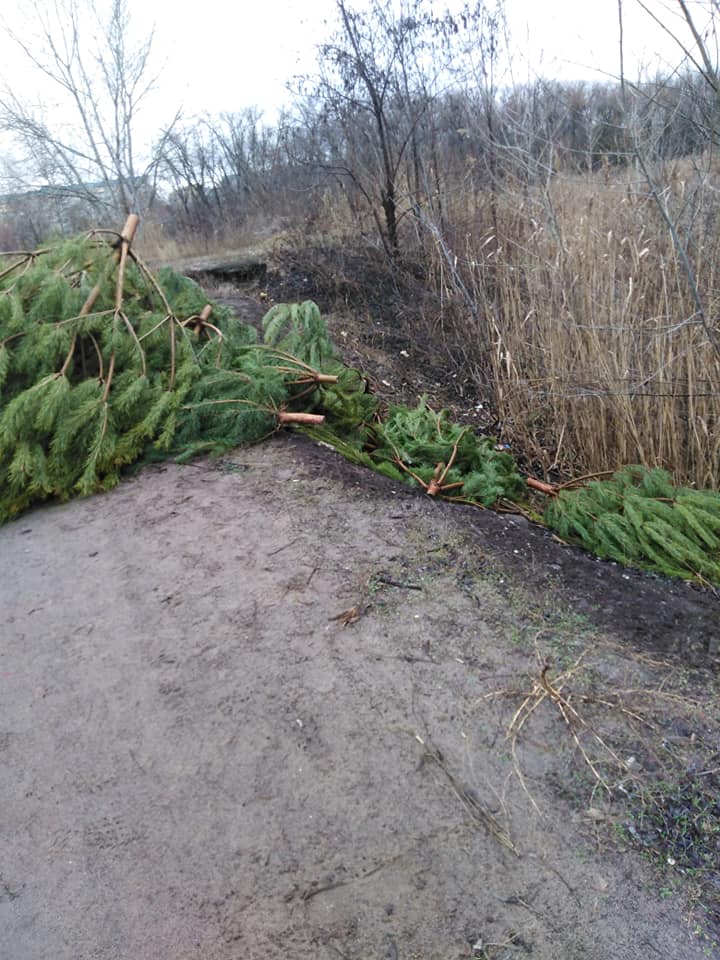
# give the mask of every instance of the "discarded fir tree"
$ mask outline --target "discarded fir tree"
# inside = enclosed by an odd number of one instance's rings
[[[257,343],[257,332],[221,311],[212,312],[199,286],[166,271],[158,281],[131,248],[138,218],[130,217],[122,233],[98,231],[35,251],[5,255],[0,266],[0,523],[38,501],[53,496],[61,499],[109,488],[118,482],[122,468],[143,456],[149,445],[162,452],[220,448],[258,439],[285,421],[308,419],[296,408],[317,388],[321,375],[283,350],[273,350]]]
[[[608,480],[592,482],[578,489],[561,491],[545,510],[544,520],[564,539],[579,544],[599,557],[666,575],[720,585],[720,492],[675,487],[669,472],[630,465],[617,472]]]

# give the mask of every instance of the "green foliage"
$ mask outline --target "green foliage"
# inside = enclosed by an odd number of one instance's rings
[[[329,419],[340,429],[363,429],[362,423],[377,411],[377,401],[365,392],[361,376],[337,362],[327,329],[315,303],[274,307],[264,324],[266,343],[258,343],[258,332],[215,305],[209,318],[205,312],[206,298],[196,283],[164,268],[156,279],[131,251],[121,272],[116,236],[93,234],[48,246],[47,250],[0,264],[0,524],[45,497],[64,499],[113,487],[128,464],[170,454],[185,460],[201,452],[219,452],[243,443],[255,442],[277,429],[280,410],[309,411],[327,404]]]
[[[335,358],[335,350],[318,307],[313,301],[305,301],[299,304],[276,304],[266,314],[262,322],[265,343],[269,346],[277,348],[296,357],[301,361],[317,369],[323,368],[327,362]]]
[[[631,466],[617,471],[610,480],[592,482],[581,489],[562,491],[545,512],[544,519],[562,538],[579,544],[600,557],[670,576],[706,581],[720,586],[720,494],[709,490],[696,490],[675,487],[670,474],[663,470]]]
[[[189,317],[200,314],[207,303],[207,298],[202,289],[197,283],[189,278],[176,273],[168,267],[162,267],[157,274],[158,283],[164,292],[175,313],[178,317]],[[214,310],[215,320],[219,319],[217,306]]]
[[[355,389],[345,406],[340,405],[341,414],[327,404],[327,393],[323,390],[322,407],[327,414],[327,426],[305,430],[313,438],[334,448],[352,462],[368,467],[395,481],[428,487],[440,466],[445,473],[443,483],[453,485],[446,494],[485,506],[491,506],[501,499],[523,500],[525,496],[525,484],[511,455],[496,450],[493,441],[479,436],[471,429],[452,422],[447,411],[434,412],[423,398],[417,407],[393,406],[382,419],[376,402],[363,407],[364,381],[359,377],[354,383]],[[358,419],[352,422],[351,413]]]
[[[159,291],[136,263],[128,261],[124,276],[121,310],[115,310],[118,258],[112,245],[91,236],[57,244],[41,255],[28,257],[6,272],[0,283],[0,523],[46,497],[66,498],[110,487],[117,483],[122,467],[137,459],[151,440],[166,445],[174,433],[177,414],[199,373],[191,343],[175,318],[168,317]]]
[[[244,352],[242,367],[234,370],[218,369],[207,371],[197,382],[191,394],[172,445],[181,463],[200,453],[219,454],[235,446],[258,441],[272,433],[278,427],[274,412],[286,406],[288,391],[282,375],[271,366],[264,364],[262,350]]]
[[[326,365],[327,372],[338,376],[337,383],[325,386],[322,391],[322,410],[329,425],[337,437],[363,448],[374,436],[373,427],[380,418],[380,402],[376,396],[369,391],[367,381],[358,370],[346,367],[338,363],[331,363]]]
[[[197,318],[207,301],[198,285],[165,269],[160,284],[131,253],[120,275],[117,243],[95,234],[51,245],[43,252],[0,264],[0,424],[0,523],[48,496],[61,499],[109,488],[118,482],[123,467],[149,455],[151,448],[166,453],[233,444],[260,437],[276,424],[272,411],[288,399],[281,373],[268,370],[264,354],[247,352],[257,340],[257,331],[231,318],[227,310],[215,307],[211,325],[200,325]],[[219,406],[210,415],[208,401],[233,397],[238,403]],[[248,369],[244,375],[239,372],[241,356]]]
[[[433,412],[423,398],[415,409],[399,406],[391,407],[386,418],[375,429],[377,442],[372,454],[373,463],[392,463],[414,483],[412,473],[426,485],[430,483],[439,463],[446,469],[444,483],[461,485],[453,489],[452,494],[485,506],[491,506],[501,499],[519,500],[524,498],[525,484],[517,469],[515,461],[509,454],[497,451],[492,440],[479,436],[471,429],[452,422],[447,411]]]

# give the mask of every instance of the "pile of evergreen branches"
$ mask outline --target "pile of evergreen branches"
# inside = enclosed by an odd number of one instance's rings
[[[123,232],[97,231],[35,251],[4,255],[0,260],[0,523],[46,497],[64,499],[109,488],[118,482],[123,468],[139,460],[171,455],[180,460],[260,440],[285,422],[325,423],[323,438],[351,458],[398,480],[419,484],[434,496],[451,494],[484,505],[523,495],[524,486],[511,457],[496,451],[492,442],[452,423],[445,412],[435,414],[423,400],[416,409],[392,407],[383,418],[380,402],[359,372],[342,364],[315,303],[275,305],[264,318],[261,343],[256,329],[209,305],[199,286],[165,268],[155,277],[131,247],[137,218],[130,218]]]
[[[511,455],[497,450],[493,441],[451,421],[447,411],[434,412],[423,397],[417,407],[391,406],[384,416],[367,417],[348,431],[340,430],[331,408],[326,427],[305,429],[311,436],[332,446],[350,460],[368,467],[398,482],[405,482],[423,489],[430,495],[490,507],[504,500],[518,502],[525,499],[526,486]]]
[[[277,347],[258,343],[257,331],[209,304],[199,286],[166,270],[156,279],[130,247],[137,222],[132,216],[121,234],[101,230],[35,251],[4,255],[0,261],[0,523],[46,497],[67,498],[110,488],[118,482],[122,468],[155,451],[189,456],[202,450],[217,450],[260,439],[285,422],[304,420],[318,402],[312,395],[322,383],[335,384],[335,376],[321,374],[286,351],[276,329]],[[309,422],[322,421],[322,415],[309,416]]]
[[[561,491],[546,509],[543,520],[563,538],[582,546],[599,557],[666,575],[720,585],[720,492],[675,487],[669,472],[630,465],[618,471],[608,480],[592,482],[578,489]]]
[[[453,423],[446,411],[434,412],[423,398],[417,407],[383,406],[359,371],[343,366],[315,303],[277,304],[264,316],[261,333],[210,304],[197,284],[166,269],[155,277],[131,248],[137,218],[130,217],[122,233],[98,231],[35,251],[0,255],[0,524],[40,500],[87,494],[114,486],[128,463],[172,455],[181,461],[203,452],[214,453],[262,439],[286,423],[299,423],[313,438],[325,442],[352,461],[425,490],[428,495],[490,507],[505,502],[525,504],[529,484],[548,493],[554,488],[522,477],[513,458],[471,428]],[[720,585],[720,493],[675,487],[668,472],[628,466],[609,479],[558,492],[545,511],[544,522],[562,537],[603,558],[669,575]]]

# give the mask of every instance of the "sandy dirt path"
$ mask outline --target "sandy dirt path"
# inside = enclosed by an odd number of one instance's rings
[[[625,637],[609,628],[603,604],[591,604],[601,629],[577,618],[571,602],[551,585],[567,565],[598,581],[598,565],[556,547],[518,521],[452,509],[347,465],[300,438],[283,437],[215,463],[155,466],[109,494],[35,511],[0,529],[1,652],[0,669],[0,956],[5,960],[212,960],[264,958],[375,960],[608,960],[706,957],[678,894],[659,899],[656,880],[634,853],[596,849],[588,803],[560,787],[579,777],[576,752],[556,710],[541,710],[517,752],[528,792],[520,786],[504,733],[536,665],[534,643],[547,641],[562,660],[591,642],[636,643],[649,616],[660,646],[706,645],[714,622],[711,601],[690,599],[681,617],[666,608],[663,588],[603,566],[609,597],[629,608],[643,596]],[[609,651],[602,660],[615,679],[655,668]],[[544,550],[558,554],[548,572]],[[589,594],[579,579],[575,598]]]

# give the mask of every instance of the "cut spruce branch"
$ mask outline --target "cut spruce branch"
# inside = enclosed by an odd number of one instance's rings
[[[281,411],[276,413],[279,424],[284,425],[294,424],[312,426],[319,426],[325,423],[325,416],[320,414]]]
[[[379,422],[368,426],[369,464],[392,478],[403,479],[421,487],[431,496],[438,497],[462,490],[463,499],[485,506],[492,506],[502,499],[523,500],[526,487],[513,458],[507,453],[496,449],[494,440],[480,436],[471,428],[453,423],[446,411],[434,412],[423,397],[416,408],[393,406]]]
[[[642,569],[707,584],[720,585],[720,493],[676,486],[665,470],[631,466],[616,472],[610,479],[593,481],[577,489],[560,491],[547,508],[544,515],[545,522],[565,540],[582,546],[599,557]]]
[[[131,247],[139,220],[130,216],[121,232],[99,238],[96,232],[34,251],[22,266],[16,261],[0,280],[0,521],[7,519],[39,500],[93,492],[116,484],[123,466],[139,458],[150,441],[168,446],[174,433],[178,406],[197,374],[197,363],[188,348],[180,359],[182,369],[176,384],[178,360],[163,329],[178,323],[170,311],[157,317],[158,304],[133,261]],[[153,334],[145,337],[149,324],[155,328]]]
[[[201,401],[197,403],[185,405],[183,410],[193,410],[203,407],[230,405],[239,405],[251,408],[259,413],[263,413],[276,420],[279,425],[295,424],[309,426],[322,426],[325,421],[325,415],[302,412],[294,412],[281,409],[278,410],[252,401],[240,398],[226,398]]]

